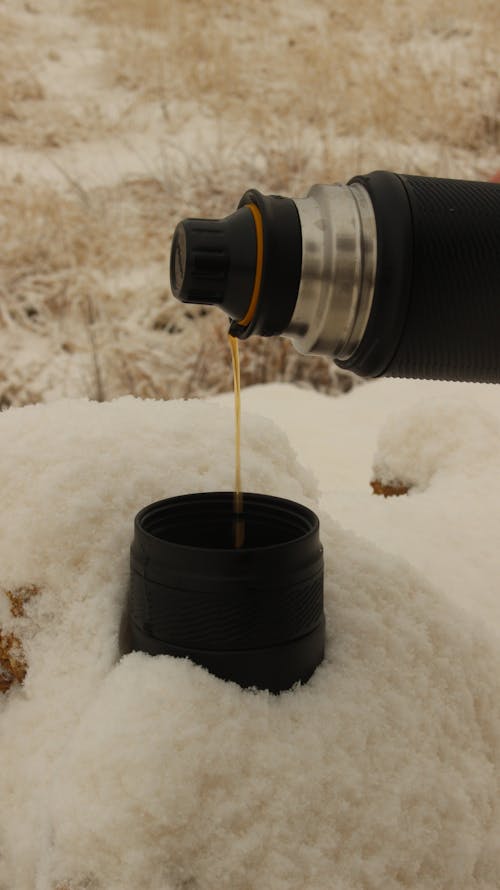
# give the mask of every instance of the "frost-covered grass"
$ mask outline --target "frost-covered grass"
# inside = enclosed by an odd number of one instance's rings
[[[109,187],[65,194],[47,187],[19,195],[15,187],[4,189],[3,298],[0,307],[0,406],[45,400],[59,396],[88,395],[101,401],[126,393],[155,398],[176,398],[218,393],[231,387],[230,358],[226,335],[227,321],[218,311],[181,306],[169,293],[167,264],[168,244],[157,237],[167,224],[175,196],[181,201],[176,185],[168,193],[160,180],[143,178]],[[287,341],[260,340],[242,345],[242,385],[277,379],[303,381],[324,391],[344,391],[352,386],[352,376],[336,372],[330,361],[300,357]],[[207,178],[197,175],[190,180],[193,205],[207,186]]]
[[[104,35],[110,72],[118,84],[169,101],[200,99],[207,108],[241,124],[243,103],[246,122],[264,131],[274,131],[280,117],[284,133],[311,124],[324,140],[330,124],[338,135],[370,134],[370,138],[399,141],[438,139],[443,145],[476,148],[496,145],[498,122],[497,35],[500,24],[498,5],[493,0],[435,3],[425,0],[413,4],[386,2],[378,4],[365,0],[354,5],[348,0],[302,4],[271,0],[262,0],[247,7],[223,0],[199,2],[182,1],[137,3],[132,0],[96,0],[81,7],[93,21],[118,28],[135,28],[135,37],[128,42],[110,39],[108,27]]]
[[[65,3],[60,0],[5,0],[0,11],[1,70],[0,88],[0,406],[85,394],[101,400],[125,393],[162,397],[214,393],[231,387],[227,350],[220,343],[225,324],[216,313],[190,318],[168,293],[168,247],[176,220],[187,215],[225,216],[250,184],[266,192],[303,195],[314,181],[342,180],[377,167],[446,176],[486,178],[498,169],[499,94],[496,49],[500,10],[495,0],[401,4],[293,2],[259,0],[255,3],[115,0]],[[248,342],[243,355],[244,381],[295,380],[335,392],[347,385],[322,359],[303,362],[285,344]]]

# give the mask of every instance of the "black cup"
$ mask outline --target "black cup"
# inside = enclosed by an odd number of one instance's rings
[[[189,494],[160,501],[143,508],[135,518],[134,538],[131,549],[131,577],[129,619],[132,647],[149,653],[188,657],[222,679],[276,693],[288,689],[299,681],[305,683],[323,659],[325,627],[323,607],[323,556],[317,516],[308,508],[289,500],[258,494],[243,494],[244,544],[235,548],[235,517],[233,492]]]

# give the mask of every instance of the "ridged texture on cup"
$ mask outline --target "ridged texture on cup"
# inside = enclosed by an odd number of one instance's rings
[[[321,637],[321,657],[316,643],[310,675],[323,655],[323,560],[318,519],[312,511],[294,502],[262,495],[244,494],[245,544],[241,549],[234,548],[233,527],[233,494],[229,492],[189,495],[158,502],[142,510],[136,518],[134,539],[131,550],[130,626],[135,643],[153,653],[177,648],[204,664],[202,653],[224,653],[278,649],[312,635],[317,642]],[[300,675],[292,680],[303,679],[304,663],[301,655]],[[268,689],[273,685],[273,678],[269,677]],[[293,676],[293,657],[289,667]]]

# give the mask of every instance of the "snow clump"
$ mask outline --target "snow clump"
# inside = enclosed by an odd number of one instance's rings
[[[334,890],[411,888],[421,890],[492,890],[500,884],[500,653],[497,636],[401,558],[343,529],[321,509],[321,535],[325,551],[326,656],[310,682],[278,697],[223,682],[187,661],[122,652],[121,636],[128,582],[128,556],[134,514],[150,501],[191,491],[230,490],[234,481],[232,409],[198,401],[164,403],[126,398],[107,404],[72,401],[12,410],[0,414],[0,487],[4,520],[0,546],[0,624],[21,639],[27,664],[26,679],[0,698],[0,890],[137,890]],[[300,466],[283,433],[271,421],[245,414],[243,433],[244,489],[291,497],[317,509],[318,491],[312,475]],[[13,615],[5,592],[35,584],[39,592],[25,604],[24,614]],[[430,459],[415,480],[421,483],[434,466]],[[400,466],[411,469],[409,456]]]

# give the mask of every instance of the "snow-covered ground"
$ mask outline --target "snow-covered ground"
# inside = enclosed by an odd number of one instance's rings
[[[392,553],[405,558],[452,599],[475,613],[482,610],[491,627],[499,630],[500,584],[500,551],[493,543],[498,514],[498,472],[500,448],[500,387],[492,385],[421,381],[381,380],[356,389],[347,397],[334,402],[324,395],[281,384],[257,386],[244,391],[242,401],[244,430],[248,430],[247,412],[255,412],[272,419],[286,432],[301,461],[316,474],[322,506],[345,526]],[[369,482],[376,479],[384,483],[398,482],[411,487],[407,497],[373,497]],[[217,397],[224,403],[232,400],[231,394]]]
[[[121,652],[120,636],[128,584],[128,553],[135,511],[155,499],[192,491],[231,490],[234,475],[233,406],[225,395],[211,401],[142,401],[128,397],[108,404],[68,401],[9,410],[0,414],[0,488],[4,520],[0,546],[0,620],[4,648],[9,632],[19,641],[13,654],[28,673],[0,699],[0,889],[15,890],[182,890],[304,890],[397,890],[494,890],[500,884],[500,608],[499,603],[500,389],[487,386],[379,381],[335,398],[284,385],[253,388],[243,392],[243,488],[290,497],[318,509],[326,560],[325,593],[327,643],[325,660],[307,685],[277,697],[240,690],[186,661]],[[409,494],[385,500],[371,493],[370,479],[408,485]]]

